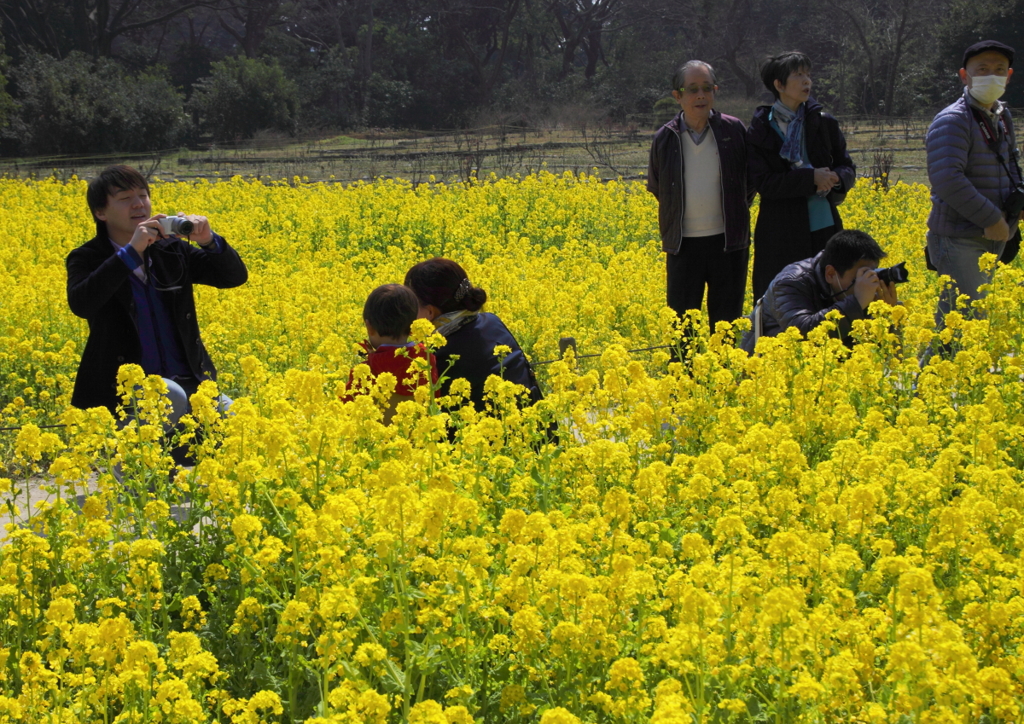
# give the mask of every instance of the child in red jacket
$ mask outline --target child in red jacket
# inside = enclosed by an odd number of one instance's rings
[[[412,323],[417,317],[419,305],[417,297],[409,288],[399,284],[387,284],[377,288],[370,293],[364,305],[363,315],[367,333],[367,341],[362,344],[367,352],[366,362],[374,378],[386,372],[395,376],[397,383],[384,415],[384,423],[389,424],[399,402],[413,399],[416,388],[427,383],[425,372],[412,368],[413,358],[425,358],[429,361],[430,384],[436,386],[438,379],[437,365],[434,355],[429,353],[424,345],[409,341]],[[352,399],[354,377],[350,376],[349,387],[350,393],[341,399],[348,401]]]

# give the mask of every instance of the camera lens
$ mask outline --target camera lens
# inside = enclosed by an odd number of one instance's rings
[[[172,217],[172,233],[183,235],[189,235],[194,229],[194,224],[189,219],[181,217]]]
[[[887,268],[879,268],[875,270],[879,280],[885,283],[903,283],[909,280],[909,273],[906,268],[904,261],[898,264]]]

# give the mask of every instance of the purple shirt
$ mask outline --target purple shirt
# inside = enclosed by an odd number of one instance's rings
[[[175,328],[169,305],[173,303],[173,290],[163,290],[158,287],[154,276],[148,268],[140,274],[138,270],[143,270],[143,258],[129,243],[117,249],[117,255],[133,272],[129,277],[135,308],[135,321],[140,340],[142,352],[141,366],[147,375],[157,374],[163,377],[185,379],[194,377]],[[205,248],[212,253],[219,253],[223,248],[220,237],[214,234],[213,241]],[[150,259],[148,266],[153,266]]]

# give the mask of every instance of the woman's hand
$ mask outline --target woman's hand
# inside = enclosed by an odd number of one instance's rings
[[[829,168],[818,168],[814,169],[814,182],[817,189],[817,193],[822,196],[826,195],[835,186],[840,182],[839,176]]]

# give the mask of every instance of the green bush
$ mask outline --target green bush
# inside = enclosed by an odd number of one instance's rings
[[[189,122],[182,109],[183,99],[164,77],[150,73],[130,74],[114,61],[104,58],[94,61],[85,54],[73,52],[61,60],[33,52],[12,71],[18,109],[5,133],[7,139],[16,141],[15,150],[28,154],[73,154],[148,151],[176,147],[188,131]]]
[[[677,101],[670,96],[659,99],[653,106],[654,114],[654,125],[658,128],[671,120],[680,112],[680,107]]]
[[[349,128],[360,124],[361,104],[359,100],[356,75],[353,65],[353,56],[357,56],[356,49],[343,49],[335,47],[319,53],[305,63],[297,63],[285,68],[285,72],[296,82],[298,103],[297,125],[304,130]]]
[[[278,64],[242,57],[235,57],[212,63],[212,75],[197,82],[187,107],[197,115],[200,130],[211,134],[218,140],[234,140],[251,138],[260,130],[273,130],[294,133],[297,113],[297,92],[294,83],[288,79]]]

